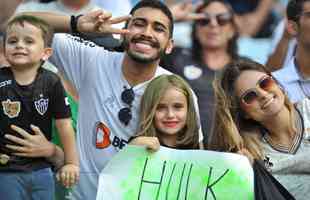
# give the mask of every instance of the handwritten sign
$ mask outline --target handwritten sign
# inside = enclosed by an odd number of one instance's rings
[[[242,200],[254,200],[254,189],[253,170],[247,158],[237,154],[200,150],[178,150],[162,147],[155,153],[150,153],[143,147],[129,145],[117,154],[108,164],[100,174],[97,196],[97,200],[229,200],[233,199]]]

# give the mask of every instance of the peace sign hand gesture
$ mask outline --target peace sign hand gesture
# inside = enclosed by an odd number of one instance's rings
[[[103,10],[97,10],[84,15],[80,17],[77,23],[77,29],[79,32],[86,33],[108,34],[125,34],[129,33],[129,30],[125,29],[121,29],[112,27],[113,24],[115,24],[127,21],[130,17],[129,15],[113,18],[111,13]]]

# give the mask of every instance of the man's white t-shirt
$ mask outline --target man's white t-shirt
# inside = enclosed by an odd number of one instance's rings
[[[129,138],[135,134],[138,127],[140,100],[149,80],[133,87],[135,96],[131,108],[133,117],[127,126],[120,122],[118,115],[119,110],[127,106],[121,99],[121,94],[124,90],[124,87],[129,88],[131,87],[122,74],[122,64],[124,53],[111,52],[107,51],[91,42],[66,34],[55,34],[53,45],[54,53],[50,60],[54,64],[59,67],[74,85],[77,89],[79,94],[79,113],[77,127],[77,147],[80,158],[80,180],[77,186],[73,190],[73,199],[95,199],[97,190],[98,180],[99,174],[110,159],[116,153],[126,145]],[[158,66],[154,77],[164,74],[172,74],[170,72]]]

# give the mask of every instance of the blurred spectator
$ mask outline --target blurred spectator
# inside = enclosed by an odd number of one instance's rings
[[[161,65],[172,72],[178,74],[188,81],[192,88],[198,96],[198,101],[203,132],[205,134],[204,139],[204,144],[206,144],[208,136],[212,130],[214,114],[214,93],[212,83],[217,72],[222,69],[235,58],[237,58],[237,37],[238,39],[237,28],[234,19],[234,14],[229,4],[226,3],[222,0],[207,0],[196,9],[196,15],[200,13],[202,18],[194,21],[192,28],[192,48],[185,48],[175,47],[170,55],[166,55],[164,59],[162,59]],[[181,18],[177,17],[176,20],[187,19],[194,14],[185,9],[183,4],[177,4],[179,7],[174,7],[171,9],[175,17],[176,15],[175,11],[178,11],[177,16],[184,16]],[[180,13],[183,9],[184,13]]]
[[[53,1],[57,1],[55,0],[39,0],[39,2],[44,3],[48,3]]]
[[[4,48],[3,44],[4,45],[3,37],[4,36],[0,35],[0,68],[5,66],[9,66],[9,65],[4,55],[4,51],[3,46]]]
[[[296,48],[296,40],[290,32],[290,31],[292,24],[291,22],[287,21],[287,19],[282,19],[274,31],[271,42],[271,52],[266,63],[266,67],[271,71],[274,71],[280,69],[284,66],[288,66],[288,63],[293,56],[294,56]]]
[[[287,10],[287,16],[288,20],[292,25],[290,25],[292,34],[296,37],[297,45],[295,54],[283,69],[274,72],[273,74],[282,85],[287,92],[290,99],[294,102],[300,101],[305,98],[310,98],[310,56],[309,58],[310,52],[310,0],[292,0],[288,3]]]
[[[3,44],[3,39],[4,29],[6,25],[7,21],[13,14],[16,8],[23,0],[1,0],[1,5],[0,24],[0,67],[7,66],[8,66],[8,64],[4,56]]]
[[[57,1],[52,1],[48,3],[42,3],[34,1],[23,3],[18,6],[16,10],[16,13],[25,12],[37,11],[46,12],[44,11],[51,12],[55,12],[60,14],[73,15],[77,15],[81,14],[95,10],[100,9],[99,7],[94,4],[89,1],[91,0],[55,0]]]
[[[224,0],[229,2],[238,16],[237,21],[239,27],[240,35],[243,36],[248,36],[261,37],[259,38],[266,37],[270,37],[271,35],[277,20],[275,16],[272,12],[274,0],[250,0],[252,1],[246,0]]]
[[[91,0],[92,2],[101,8],[105,10],[107,10],[113,14],[113,16],[116,16],[127,15],[131,9],[132,5],[130,0]]]
[[[8,18],[13,14],[16,8],[23,0],[1,0],[1,6],[0,23],[0,32],[3,32],[5,24],[6,23]]]
[[[265,66],[269,69],[267,70],[274,71],[280,69],[284,66],[287,66],[287,64],[291,58],[295,53],[296,47],[296,40],[293,36],[289,31],[291,24],[287,19],[286,14],[286,9],[288,2],[288,0],[278,0],[274,8],[275,11],[279,13],[279,14],[282,18],[276,26],[273,32],[271,39],[270,46],[270,50],[268,54],[267,55],[267,60],[265,64]]]

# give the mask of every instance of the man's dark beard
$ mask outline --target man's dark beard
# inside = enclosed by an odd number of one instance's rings
[[[158,54],[154,57],[148,58],[141,57],[137,55],[136,55],[130,51],[127,51],[127,53],[131,59],[135,61],[135,62],[142,63],[146,64],[151,63],[158,60],[164,56],[165,54],[164,50],[160,50]]]
[[[123,42],[122,47],[123,45],[124,49],[127,53],[130,58],[136,62],[146,64],[151,63],[160,59],[164,56],[165,56],[165,49],[161,49],[158,54],[154,57],[148,58],[144,58],[137,55],[136,55],[129,50],[129,43],[127,39],[124,39]]]

